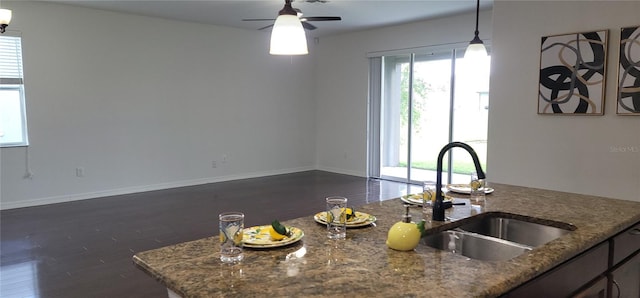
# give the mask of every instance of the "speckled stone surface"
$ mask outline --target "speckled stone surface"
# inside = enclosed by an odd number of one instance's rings
[[[545,222],[576,229],[570,233],[546,244],[507,261],[481,261],[429,247],[421,243],[413,252],[399,252],[388,248],[385,243],[389,228],[400,219],[404,208],[400,199],[371,203],[357,209],[377,217],[376,225],[355,229],[349,229],[345,240],[327,240],[325,227],[315,222],[312,215],[284,222],[302,229],[306,235],[301,241],[286,247],[265,250],[245,249],[245,260],[235,265],[222,264],[219,260],[218,237],[212,237],[139,253],[133,257],[134,264],[174,292],[184,297],[324,297],[331,296],[376,297],[495,297],[512,289],[640,221],[640,203],[491,183],[496,192],[487,196],[484,204],[459,206],[447,210],[446,216],[458,219],[454,221],[426,223],[431,233],[460,225],[471,216],[485,216],[496,211],[507,216],[513,214],[540,219]],[[421,208],[410,208],[414,221],[423,219]],[[464,195],[456,195],[456,201],[469,201]]]

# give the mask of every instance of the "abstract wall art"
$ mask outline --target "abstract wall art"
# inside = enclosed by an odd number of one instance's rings
[[[618,74],[617,105],[617,114],[622,115],[640,115],[640,26],[621,28],[619,55]]]
[[[587,115],[602,115],[604,111],[605,73],[606,67],[608,30],[588,32],[542,37],[541,44],[538,105],[538,114]]]

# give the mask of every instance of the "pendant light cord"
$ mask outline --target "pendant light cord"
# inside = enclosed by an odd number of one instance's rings
[[[476,22],[475,31],[474,33],[476,37],[479,36],[479,29],[478,31],[479,23],[479,4],[480,0],[477,0],[476,15]]]
[[[34,174],[33,173],[30,166],[30,159],[29,146],[26,146],[25,149],[25,174],[23,177],[23,178],[28,179],[33,179]]]

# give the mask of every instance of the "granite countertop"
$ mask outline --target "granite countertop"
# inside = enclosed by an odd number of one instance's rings
[[[506,292],[599,243],[630,226],[640,221],[640,202],[627,201],[499,184],[490,184],[496,191],[487,196],[485,204],[457,206],[446,211],[446,216],[458,219],[495,212],[523,215],[529,217],[571,224],[577,229],[564,236],[507,261],[479,261],[421,244],[413,251],[402,252],[389,249],[385,243],[389,228],[401,218],[404,208],[400,198],[367,204],[356,209],[378,217],[373,226],[347,230],[346,240],[327,240],[325,226],[316,223],[311,215],[287,221],[283,224],[301,228],[305,234],[303,240],[289,246],[265,250],[245,249],[245,258],[241,263],[233,265],[223,264],[219,261],[218,237],[211,237],[139,253],[132,257],[135,265],[156,279],[170,290],[184,297],[249,297],[262,296],[285,297],[306,297],[340,295],[386,297],[423,297],[427,296],[450,297],[494,297]],[[462,220],[449,222],[429,222],[425,225],[432,233],[460,224]],[[415,222],[423,218],[421,208],[410,208]],[[462,194],[457,200],[466,200]]]

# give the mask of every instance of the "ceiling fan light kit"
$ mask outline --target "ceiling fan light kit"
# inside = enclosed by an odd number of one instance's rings
[[[276,19],[272,31],[270,43],[270,54],[275,55],[303,55],[308,54],[308,51],[305,33],[297,11],[292,8],[291,4],[291,0],[285,0],[285,5]]]
[[[294,9],[291,5],[292,0],[285,0],[285,4],[282,10],[280,10],[274,24],[265,26],[258,29],[259,31],[273,27],[270,44],[270,54],[275,55],[303,55],[308,54],[307,44],[305,30],[314,30],[318,28],[308,21],[340,21],[342,17],[336,16],[322,16],[302,17],[302,12],[298,9]],[[259,19],[243,19],[243,21],[274,21],[271,19],[257,18]],[[304,2],[319,2],[323,3],[328,2],[323,0],[308,0]]]
[[[278,16],[273,27],[270,44],[270,54],[275,55],[303,55],[308,54],[307,42],[305,33],[299,18],[295,15],[290,15],[284,14]]]
[[[0,8],[0,33],[5,33],[5,30],[9,23],[10,23],[12,16],[12,11],[8,9],[4,9]]]
[[[477,0],[476,14],[476,18],[475,35],[473,39],[470,43],[465,52],[464,58],[473,60],[487,56],[487,52],[482,40],[479,37],[478,23],[479,19],[479,10],[480,0]]]

